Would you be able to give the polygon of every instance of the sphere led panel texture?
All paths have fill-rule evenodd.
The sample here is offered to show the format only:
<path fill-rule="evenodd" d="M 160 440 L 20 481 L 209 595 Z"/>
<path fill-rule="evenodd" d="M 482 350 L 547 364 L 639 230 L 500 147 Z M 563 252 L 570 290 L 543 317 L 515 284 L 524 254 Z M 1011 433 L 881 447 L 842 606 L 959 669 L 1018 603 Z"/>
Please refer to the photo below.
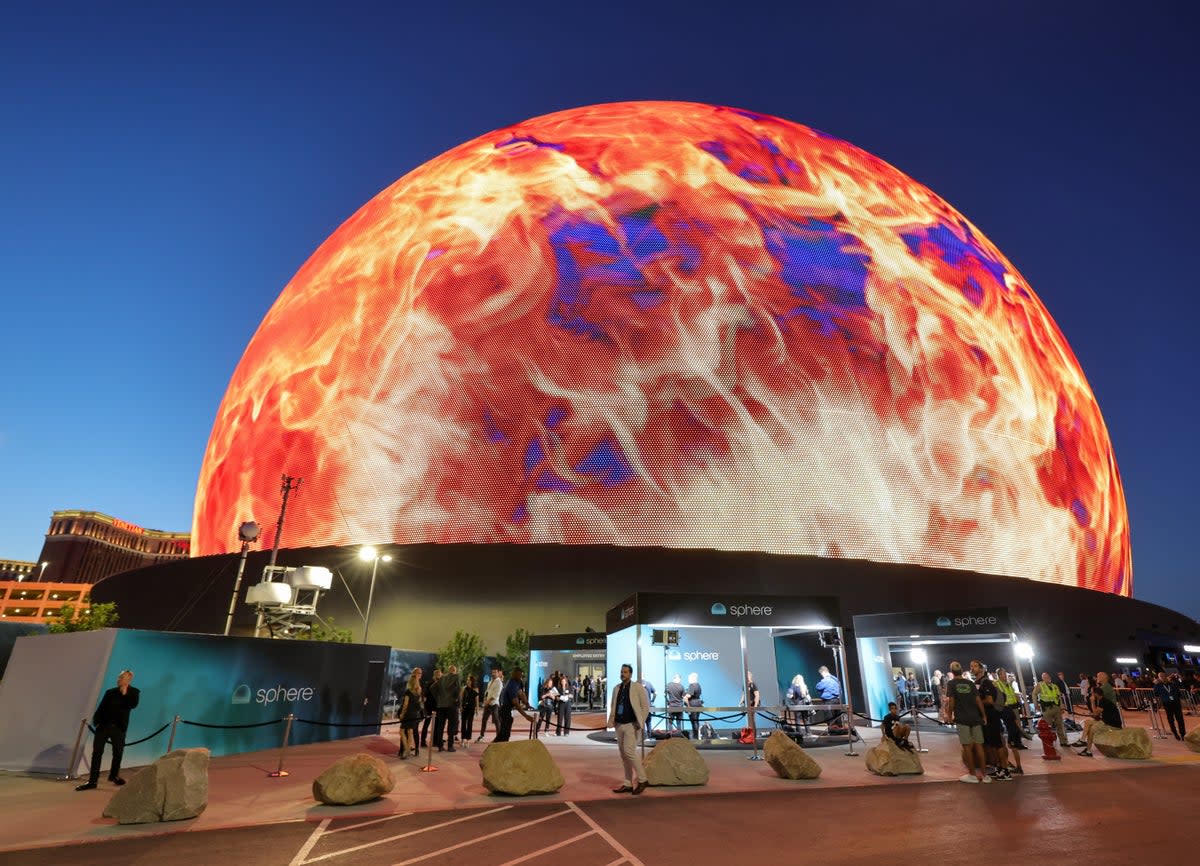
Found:
<path fill-rule="evenodd" d="M 706 548 L 858 558 L 998 573 L 1130 594 L 1128 517 L 1111 443 L 1082 369 L 1044 306 L 1009 261 L 954 208 L 897 169 L 843 141 L 779 118 L 709 105 L 649 102 L 592 106 L 539 117 L 474 139 L 422 165 L 373 198 L 322 244 L 282 292 L 245 351 L 219 410 L 199 478 L 193 540 L 198 555 L 231 550 L 241 521 L 271 522 L 279 510 L 281 473 L 305 478 L 290 500 L 283 547 L 392 542 L 554 542 Z"/>

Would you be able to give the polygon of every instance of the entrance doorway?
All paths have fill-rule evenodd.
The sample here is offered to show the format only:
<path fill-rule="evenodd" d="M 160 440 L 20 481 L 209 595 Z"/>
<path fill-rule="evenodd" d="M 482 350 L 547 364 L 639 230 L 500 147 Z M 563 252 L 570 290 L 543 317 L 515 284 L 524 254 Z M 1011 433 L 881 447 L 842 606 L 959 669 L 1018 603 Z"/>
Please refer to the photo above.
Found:
<path fill-rule="evenodd" d="M 591 708 L 598 705 L 603 707 L 605 702 L 603 684 L 599 680 L 604 676 L 605 664 L 598 662 L 581 662 L 575 662 L 575 678 L 581 684 L 580 691 L 576 699 L 576 705 Z M 584 689 L 583 683 L 589 683 L 588 689 Z"/>
<path fill-rule="evenodd" d="M 882 719 L 891 700 L 937 718 L 944 680 L 948 678 L 950 660 L 957 660 L 966 668 L 971 659 L 979 659 L 990 671 L 1002 667 L 1016 675 L 1016 684 L 1024 695 L 1033 663 L 1017 655 L 1018 638 L 1006 607 L 989 609 L 939 611 L 855 616 L 853 622 L 869 715 L 874 720 Z M 902 696 L 899 677 L 903 671 L 905 682 Z M 913 683 L 916 687 L 914 697 L 907 697 Z"/>

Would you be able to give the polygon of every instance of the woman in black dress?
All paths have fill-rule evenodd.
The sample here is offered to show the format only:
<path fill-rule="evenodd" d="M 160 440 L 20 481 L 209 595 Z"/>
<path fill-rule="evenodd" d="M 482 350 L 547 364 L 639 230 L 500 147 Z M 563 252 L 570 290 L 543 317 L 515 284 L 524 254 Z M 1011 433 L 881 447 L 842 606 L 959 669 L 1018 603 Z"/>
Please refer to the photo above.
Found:
<path fill-rule="evenodd" d="M 401 699 L 398 716 L 401 721 L 401 742 L 398 755 L 402 760 L 407 758 L 409 753 L 415 756 L 419 755 L 417 729 L 424 715 L 420 681 L 421 669 L 413 670 Z"/>
<path fill-rule="evenodd" d="M 462 692 L 461 719 L 461 739 L 463 743 L 469 743 L 473 733 L 473 720 L 478 705 L 479 693 L 474 674 L 468 676 Z"/>

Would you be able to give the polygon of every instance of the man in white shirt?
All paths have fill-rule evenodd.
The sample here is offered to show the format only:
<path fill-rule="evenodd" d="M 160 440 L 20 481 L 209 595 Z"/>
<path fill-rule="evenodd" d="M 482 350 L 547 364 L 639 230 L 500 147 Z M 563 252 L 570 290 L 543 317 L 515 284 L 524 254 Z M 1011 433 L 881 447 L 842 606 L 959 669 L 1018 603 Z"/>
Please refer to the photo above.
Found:
<path fill-rule="evenodd" d="M 483 742 L 486 732 L 489 716 L 499 730 L 499 722 L 497 716 L 497 704 L 504 686 L 503 671 L 498 665 L 493 665 L 491 673 L 492 675 L 486 690 L 482 711 L 480 734 L 475 742 Z"/>

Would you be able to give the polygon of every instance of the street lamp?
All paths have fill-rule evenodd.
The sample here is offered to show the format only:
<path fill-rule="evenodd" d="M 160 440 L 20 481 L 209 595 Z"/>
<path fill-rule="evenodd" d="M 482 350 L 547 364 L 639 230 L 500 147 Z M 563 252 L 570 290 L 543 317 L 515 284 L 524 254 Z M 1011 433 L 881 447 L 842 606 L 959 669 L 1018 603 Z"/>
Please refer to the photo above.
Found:
<path fill-rule="evenodd" d="M 359 550 L 359 558 L 364 561 L 372 561 L 371 579 L 368 598 L 364 620 L 364 630 L 363 645 L 368 642 L 369 627 L 377 569 L 379 561 L 390 562 L 392 557 L 386 554 L 381 556 L 375 547 L 365 546 Z"/>
<path fill-rule="evenodd" d="M 927 652 L 921 647 L 913 647 L 910 652 L 910 658 L 914 663 L 923 667 L 925 675 L 925 682 L 930 691 L 931 699 L 934 697 L 927 664 L 928 658 Z M 917 710 L 919 706 L 919 699 L 914 698 L 913 706 L 910 706 L 912 725 L 917 737 L 917 751 L 923 753 L 929 752 L 921 746 L 920 731 L 918 725 L 919 714 Z"/>
<path fill-rule="evenodd" d="M 239 528 L 238 533 L 241 544 L 241 551 L 238 569 L 224 629 L 224 636 L 229 636 L 232 620 L 242 580 L 248 552 L 249 545 L 258 538 L 260 530 L 258 524 L 252 521 L 242 522 Z M 257 627 L 255 633 L 257 637 Z"/>
<path fill-rule="evenodd" d="M 1017 643 L 1014 647 L 1014 651 L 1017 656 L 1022 659 L 1028 660 L 1031 668 L 1032 683 L 1030 687 L 1031 691 L 1035 688 L 1039 678 L 1037 675 L 1033 660 L 1034 656 L 1034 648 L 1028 643 L 1023 641 Z"/>
<path fill-rule="evenodd" d="M 40 563 L 39 582 L 42 582 L 44 579 L 44 574 L 47 567 L 50 563 L 47 561 L 43 561 Z"/>

